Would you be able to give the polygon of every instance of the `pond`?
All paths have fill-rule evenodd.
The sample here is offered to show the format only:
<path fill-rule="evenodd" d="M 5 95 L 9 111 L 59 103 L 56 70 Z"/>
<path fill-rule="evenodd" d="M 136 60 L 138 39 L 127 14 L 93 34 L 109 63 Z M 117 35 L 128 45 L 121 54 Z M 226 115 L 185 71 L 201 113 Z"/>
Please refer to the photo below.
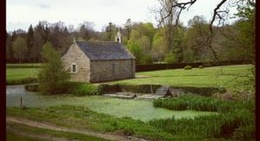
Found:
<path fill-rule="evenodd" d="M 174 117 L 178 119 L 178 118 L 182 118 L 186 117 L 193 118 L 196 116 L 216 114 L 215 112 L 207 112 L 184 110 L 186 111 L 175 111 L 162 108 L 157 108 L 153 106 L 152 100 L 130 99 L 123 99 L 113 98 L 101 96 L 91 96 L 77 97 L 69 95 L 55 96 L 43 96 L 36 93 L 26 91 L 23 85 L 17 85 L 13 86 L 6 86 L 6 106 L 11 107 L 15 106 L 16 107 L 20 106 L 20 98 L 22 97 L 23 101 L 23 105 L 27 107 L 45 107 L 61 105 L 69 105 L 84 106 L 89 108 L 89 109 L 99 113 L 103 113 L 119 117 L 129 117 L 140 120 L 144 121 L 148 121 L 152 119 L 158 119 Z"/>

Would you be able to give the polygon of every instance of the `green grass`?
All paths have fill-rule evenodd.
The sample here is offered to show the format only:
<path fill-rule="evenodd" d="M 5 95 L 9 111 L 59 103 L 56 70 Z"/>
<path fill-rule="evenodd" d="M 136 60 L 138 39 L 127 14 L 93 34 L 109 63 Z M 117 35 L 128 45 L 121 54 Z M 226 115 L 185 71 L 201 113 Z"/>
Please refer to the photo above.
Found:
<path fill-rule="evenodd" d="M 16 108 L 7 108 L 7 115 L 21 117 L 37 121 L 54 124 L 62 127 L 75 128 L 84 130 L 85 129 L 90 129 L 95 131 L 104 132 L 115 132 L 120 134 L 129 135 L 134 135 L 138 137 L 142 137 L 153 140 L 162 140 L 173 139 L 174 137 L 168 133 L 162 132 L 161 130 L 147 124 L 139 120 L 134 120 L 128 117 L 120 118 L 115 117 L 100 113 L 94 112 L 85 107 L 79 106 L 75 106 L 63 105 L 59 106 L 44 108 L 28 108 L 24 109 Z"/>
<path fill-rule="evenodd" d="M 49 141 L 47 140 L 37 138 L 35 138 L 23 135 L 18 134 L 11 132 L 7 132 L 6 137 L 6 141 Z"/>
<path fill-rule="evenodd" d="M 33 83 L 38 81 L 37 77 L 39 70 L 39 68 L 7 68 L 6 71 L 6 84 L 9 85 L 17 85 L 22 84 Z"/>
<path fill-rule="evenodd" d="M 187 110 L 212 111 L 216 111 L 220 114 L 205 116 L 201 116 L 193 118 L 194 119 L 188 118 L 176 119 L 175 117 L 167 119 L 154 119 L 149 123 L 167 132 L 172 133 L 178 136 L 195 136 L 207 138 L 221 138 L 219 137 L 231 138 L 241 140 L 251 140 L 255 138 L 255 105 L 253 99 L 241 101 L 225 101 L 217 99 L 210 97 L 205 97 L 186 94 L 179 97 L 163 99 L 159 99 L 154 101 L 154 106 L 159 107 L 163 107 L 168 109 L 177 110 Z"/>
<path fill-rule="evenodd" d="M 110 141 L 105 139 L 104 139 L 93 136 L 85 135 L 77 133 L 66 132 L 62 131 L 57 131 L 46 129 L 39 128 L 35 127 L 32 127 L 16 123 L 7 123 L 8 128 L 7 129 L 7 141 L 13 141 L 17 140 L 22 141 L 45 141 L 45 139 L 43 139 L 35 138 L 24 135 L 20 135 L 19 133 L 22 133 L 32 135 L 43 136 L 41 137 L 48 136 L 61 138 L 65 138 L 71 140 L 90 141 Z M 47 138 L 46 141 L 48 140 Z"/>
<path fill-rule="evenodd" d="M 94 112 L 83 106 L 77 106 L 63 105 L 44 108 L 27 108 L 23 109 L 17 108 L 7 108 L 7 116 L 21 117 L 32 120 L 69 128 L 76 128 L 79 130 L 84 130 L 88 129 L 100 132 L 110 132 L 125 135 L 131 135 L 151 140 L 184 140 L 188 139 L 197 140 L 218 141 L 222 140 L 226 141 L 234 137 L 234 140 L 240 140 L 244 138 L 248 140 L 252 139 L 251 133 L 254 133 L 254 126 L 251 126 L 254 121 L 253 112 L 249 112 L 248 110 L 233 110 L 227 114 L 206 116 L 191 118 L 177 119 L 173 118 L 153 120 L 147 123 L 139 120 L 133 120 L 132 118 L 126 117 L 119 118 L 105 114 Z M 27 131 L 30 132 L 35 133 L 35 131 Z M 243 134 L 245 131 L 249 133 Z M 226 140 L 222 138 L 226 136 Z M 243 126 L 249 124 L 249 126 Z M 71 135 L 67 136 L 71 138 Z"/>
<path fill-rule="evenodd" d="M 32 78 L 37 77 L 39 70 L 39 68 L 7 68 L 6 73 L 6 80 L 8 81 L 12 80 L 16 80 L 28 78 Z"/>
<path fill-rule="evenodd" d="M 248 89 L 249 86 L 252 90 L 252 83 L 248 84 L 245 83 L 251 80 L 248 80 L 255 77 L 252 71 L 255 67 L 252 65 L 233 65 L 235 66 L 230 66 L 210 67 L 201 69 L 199 68 L 194 68 L 190 70 L 179 69 L 145 72 L 136 73 L 137 78 L 113 82 L 110 83 L 117 84 L 157 84 L 175 86 L 186 86 L 207 87 L 220 87 L 224 86 L 230 89 Z"/>

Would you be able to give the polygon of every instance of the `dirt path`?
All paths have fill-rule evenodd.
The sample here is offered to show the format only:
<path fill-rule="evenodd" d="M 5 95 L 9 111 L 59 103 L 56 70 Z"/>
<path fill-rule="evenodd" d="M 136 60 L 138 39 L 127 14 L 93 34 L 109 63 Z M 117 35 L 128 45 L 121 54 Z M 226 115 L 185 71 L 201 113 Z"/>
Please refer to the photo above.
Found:
<path fill-rule="evenodd" d="M 83 129 L 85 130 L 72 129 L 61 127 L 44 123 L 39 122 L 26 119 L 13 117 L 8 116 L 7 118 L 6 116 L 6 121 L 7 123 L 10 122 L 21 124 L 33 127 L 41 128 L 46 129 L 57 131 L 69 132 L 73 133 L 77 133 L 85 135 L 93 136 L 110 140 L 117 141 L 147 141 L 144 139 L 142 139 L 129 136 L 122 136 L 113 134 L 105 133 L 100 133 L 87 130 Z M 50 138 L 54 139 L 53 137 L 49 137 L 47 135 L 45 139 L 50 139 Z M 59 140 L 59 138 L 56 139 Z"/>

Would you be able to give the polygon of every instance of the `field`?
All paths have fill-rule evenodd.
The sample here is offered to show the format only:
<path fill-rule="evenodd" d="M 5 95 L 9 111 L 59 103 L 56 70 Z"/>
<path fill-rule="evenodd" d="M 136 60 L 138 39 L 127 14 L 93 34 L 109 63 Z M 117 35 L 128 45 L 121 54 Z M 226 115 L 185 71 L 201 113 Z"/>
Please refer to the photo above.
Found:
<path fill-rule="evenodd" d="M 36 82 L 37 80 L 37 76 L 40 69 L 40 65 L 42 65 L 38 63 L 36 64 L 6 64 L 6 81 L 7 85 L 14 85 L 28 83 Z"/>
<path fill-rule="evenodd" d="M 157 84 L 175 86 L 187 86 L 206 87 L 210 86 L 219 87 L 225 87 L 229 89 L 238 89 L 236 90 L 252 89 L 252 83 L 247 82 L 254 82 L 250 79 L 254 78 L 254 65 L 236 65 L 232 66 L 225 66 L 202 68 L 203 69 L 198 68 L 194 68 L 190 70 L 178 69 L 170 70 L 166 70 L 146 72 L 140 72 L 136 73 L 136 79 L 131 79 L 119 81 L 109 82 L 115 84 L 136 84 L 134 85 L 143 84 Z M 17 65 L 13 64 L 7 64 L 6 77 L 7 82 L 12 80 L 16 80 L 29 78 L 33 78 L 37 76 L 39 68 L 27 68 L 29 66 L 38 66 L 41 64 L 28 64 L 24 65 L 18 64 Z M 20 68 L 19 66 L 26 66 L 26 68 Z"/>
<path fill-rule="evenodd" d="M 24 91 L 23 86 L 7 86 L 7 116 L 22 121 L 35 122 L 44 127 L 48 125 L 52 125 L 54 129 L 64 129 L 66 132 L 58 132 L 51 129 L 44 129 L 26 125 L 14 122 L 8 122 L 7 135 L 9 139 L 20 137 L 25 140 L 37 140 L 39 137 L 28 135 L 37 135 L 37 131 L 45 133 L 41 136 L 48 136 L 66 139 L 86 140 L 89 136 L 85 134 L 90 130 L 97 134 L 104 133 L 108 135 L 102 137 L 95 135 L 100 140 L 105 139 L 110 140 L 112 139 L 107 137 L 114 137 L 112 140 L 127 140 L 128 136 L 148 140 L 196 140 L 219 141 L 244 140 L 254 140 L 255 136 L 254 121 L 254 100 L 249 98 L 238 101 L 225 101 L 210 97 L 204 97 L 192 95 L 185 95 L 181 97 L 152 100 L 130 100 L 111 98 L 100 96 L 77 96 L 69 94 L 53 96 L 44 96 L 34 93 Z M 219 87 L 225 87 L 230 90 L 253 92 L 254 76 L 252 65 L 235 65 L 237 66 L 212 67 L 200 69 L 196 68 L 189 70 L 180 69 L 145 72 L 136 73 L 137 78 L 119 81 L 109 82 L 109 84 L 159 84 L 175 86 L 187 86 L 206 87 L 210 86 Z M 39 68 L 20 68 L 24 78 L 34 77 Z M 8 75 L 6 79 L 20 79 L 17 74 L 17 77 L 12 76 L 12 68 L 7 68 Z M 23 98 L 23 108 L 19 108 L 19 102 L 21 95 Z M 17 130 L 24 130 L 24 134 L 17 134 Z M 83 131 L 87 132 L 78 132 L 78 130 Z M 46 138 L 41 139 L 46 141 Z M 26 69 L 32 69 L 31 71 Z"/>
<path fill-rule="evenodd" d="M 119 84 L 158 84 L 174 86 L 187 86 L 206 87 L 210 86 L 221 87 L 226 87 L 229 89 L 246 89 L 251 86 L 253 85 L 251 84 L 248 85 L 246 84 L 249 79 L 254 77 L 254 73 L 252 71 L 254 70 L 254 66 L 250 65 L 235 65 L 233 66 L 228 66 L 212 67 L 200 69 L 201 68 L 196 68 L 189 70 L 180 69 L 145 72 L 141 72 L 136 74 L 137 79 L 133 79 L 118 81 L 112 83 Z"/>

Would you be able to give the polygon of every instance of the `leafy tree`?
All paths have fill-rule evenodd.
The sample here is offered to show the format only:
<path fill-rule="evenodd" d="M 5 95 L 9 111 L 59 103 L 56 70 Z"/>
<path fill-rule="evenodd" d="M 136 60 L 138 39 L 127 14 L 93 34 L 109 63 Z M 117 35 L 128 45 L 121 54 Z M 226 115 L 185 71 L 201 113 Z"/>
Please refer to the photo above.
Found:
<path fill-rule="evenodd" d="M 130 36 L 132 28 L 132 23 L 130 18 L 128 19 L 127 20 L 125 24 L 125 28 L 127 33 L 126 34 L 127 38 L 127 42 L 130 38 Z"/>
<path fill-rule="evenodd" d="M 105 28 L 106 38 L 107 41 L 114 41 L 114 36 L 116 33 L 116 29 L 117 31 L 116 25 L 111 22 L 109 22 L 108 26 Z"/>
<path fill-rule="evenodd" d="M 12 46 L 11 37 L 10 33 L 7 33 L 6 31 L 6 61 L 9 62 L 13 60 L 13 53 Z"/>
<path fill-rule="evenodd" d="M 38 78 L 39 78 L 39 87 L 42 94 L 58 94 L 64 92 L 66 88 L 66 84 L 70 77 L 69 73 L 66 71 L 65 70 L 63 64 L 61 60 L 61 56 L 59 52 L 55 50 L 50 42 L 46 42 L 43 46 L 43 48 L 42 55 L 45 63 L 43 65 L 41 70 L 40 70 Z"/>
<path fill-rule="evenodd" d="M 19 60 L 19 64 L 20 63 L 27 57 L 28 46 L 27 48 L 26 40 L 24 38 L 20 37 L 18 37 L 18 39 L 17 37 L 13 43 L 13 47 L 14 57 Z"/>
<path fill-rule="evenodd" d="M 30 54 L 33 62 L 39 62 L 41 61 L 41 57 L 42 47 L 48 40 L 49 38 L 49 34 L 48 23 L 44 21 L 40 21 L 36 27 L 34 29 L 34 37 L 33 35 L 34 42 L 32 50 L 31 48 L 31 52 Z"/>
<path fill-rule="evenodd" d="M 30 61 L 31 59 L 31 53 L 34 43 L 34 33 L 32 25 L 30 25 L 30 26 L 27 33 L 26 40 L 27 45 L 28 49 L 28 57 Z"/>
<path fill-rule="evenodd" d="M 89 41 L 92 37 L 93 39 L 94 31 L 94 23 L 92 22 L 84 21 L 82 25 L 81 23 L 78 30 L 78 33 L 77 38 L 80 38 L 86 41 Z"/>
<path fill-rule="evenodd" d="M 165 56 L 167 52 L 167 46 L 165 45 L 164 38 L 164 32 L 163 34 L 164 30 L 161 28 L 159 29 L 158 29 L 153 38 L 152 47 L 151 53 L 152 55 L 153 60 L 157 60 L 155 61 L 159 62 L 163 61 Z"/>
<path fill-rule="evenodd" d="M 136 60 L 136 64 L 141 64 L 141 60 L 143 56 L 143 53 L 144 55 L 142 48 L 138 45 L 139 44 L 133 41 L 129 40 L 127 46 L 130 52 L 135 56 Z"/>
<path fill-rule="evenodd" d="M 193 61 L 205 61 L 205 56 L 209 56 L 208 54 L 208 50 L 206 42 L 207 41 L 210 34 L 207 23 L 203 16 L 194 16 L 194 18 L 190 20 L 189 19 L 188 25 L 191 27 L 187 30 L 186 34 L 185 45 L 186 46 L 185 50 L 188 50 L 189 55 L 193 55 L 192 57 L 190 56 L 187 58 L 193 58 L 192 62 Z M 187 55 L 188 54 L 184 55 L 187 56 Z"/>

